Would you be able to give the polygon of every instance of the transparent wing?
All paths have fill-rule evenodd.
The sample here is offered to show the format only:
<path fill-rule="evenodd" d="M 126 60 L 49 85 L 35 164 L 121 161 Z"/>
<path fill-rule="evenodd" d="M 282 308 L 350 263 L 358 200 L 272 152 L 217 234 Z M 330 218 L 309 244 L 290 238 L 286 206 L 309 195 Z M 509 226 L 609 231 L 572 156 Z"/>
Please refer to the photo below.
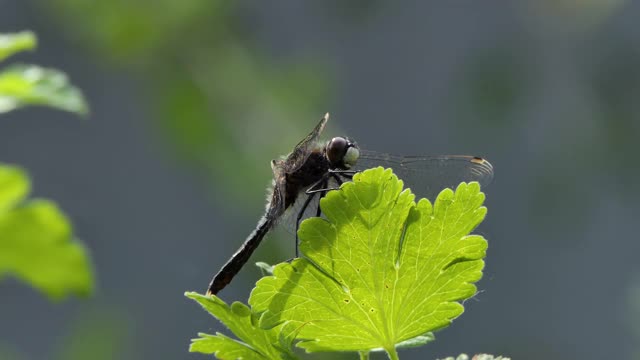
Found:
<path fill-rule="evenodd" d="M 309 156 L 318 145 L 318 139 L 324 128 L 329 118 L 329 113 L 326 113 L 313 130 L 302 140 L 296 145 L 291 153 L 287 157 L 283 164 L 283 169 L 286 173 L 290 173 L 294 172 L 304 164 Z"/>
<path fill-rule="evenodd" d="M 411 188 L 418 198 L 425 197 L 433 201 L 440 191 L 446 188 L 454 188 L 461 182 L 477 181 L 484 187 L 493 180 L 493 167 L 488 161 L 478 157 L 459 155 L 413 156 L 399 156 L 363 150 L 361 149 L 355 170 L 363 170 L 374 167 L 381 166 L 391 168 L 400 179 L 404 181 L 405 187 Z"/>

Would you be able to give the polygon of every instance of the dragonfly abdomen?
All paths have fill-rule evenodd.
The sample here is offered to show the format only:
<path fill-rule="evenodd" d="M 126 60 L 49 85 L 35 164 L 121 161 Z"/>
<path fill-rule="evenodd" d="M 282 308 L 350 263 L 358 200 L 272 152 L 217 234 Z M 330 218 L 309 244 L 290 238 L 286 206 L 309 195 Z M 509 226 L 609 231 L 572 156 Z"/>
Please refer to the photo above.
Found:
<path fill-rule="evenodd" d="M 269 216 L 263 216 L 259 222 L 256 228 L 248 237 L 241 247 L 228 261 L 215 276 L 208 287 L 207 295 L 215 295 L 227 285 L 230 283 L 233 278 L 248 260 L 260 243 L 264 237 L 273 226 L 275 221 L 276 220 Z"/>

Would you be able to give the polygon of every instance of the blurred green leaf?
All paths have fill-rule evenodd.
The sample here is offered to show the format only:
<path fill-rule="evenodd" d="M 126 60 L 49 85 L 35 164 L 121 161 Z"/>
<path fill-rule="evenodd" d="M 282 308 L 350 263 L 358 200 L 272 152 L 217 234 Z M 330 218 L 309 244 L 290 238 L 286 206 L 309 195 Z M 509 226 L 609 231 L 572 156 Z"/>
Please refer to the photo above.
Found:
<path fill-rule="evenodd" d="M 152 59 L 162 61 L 161 52 L 168 51 L 176 52 L 176 48 L 168 49 L 167 44 L 178 44 L 182 46 L 196 39 L 211 38 L 213 33 L 201 27 L 202 23 L 215 28 L 224 21 L 222 17 L 226 15 L 224 2 L 213 2 L 205 0 L 176 1 L 172 0 L 141 0 L 137 1 L 117 0 L 110 1 L 92 0 L 54 0 L 40 3 L 50 13 L 58 15 L 61 25 L 66 26 L 72 23 L 72 36 L 83 41 L 86 46 L 99 53 L 101 59 L 125 63 L 146 64 Z"/>
<path fill-rule="evenodd" d="M 0 61 L 1 61 L 14 54 L 21 51 L 34 49 L 37 45 L 37 41 L 35 36 L 32 32 L 28 31 L 23 31 L 23 32 L 8 34 L 0 34 Z"/>
<path fill-rule="evenodd" d="M 28 178 L 24 171 L 18 167 L 4 166 L 0 165 L 0 214 L 2 214 L 13 208 L 26 197 L 30 190 L 30 183 Z"/>
<path fill-rule="evenodd" d="M 84 115 L 88 114 L 88 106 L 80 90 L 70 84 L 66 75 L 58 70 L 48 69 L 33 65 L 14 65 L 0 72 L 0 113 L 7 112 L 28 105 L 44 105 Z"/>
<path fill-rule="evenodd" d="M 0 277 L 10 274 L 32 285 L 53 299 L 59 299 L 70 293 L 86 295 L 92 291 L 93 276 L 86 250 L 72 235 L 69 221 L 53 202 L 45 200 L 34 200 L 24 201 L 29 189 L 29 181 L 24 172 L 17 167 L 0 164 Z"/>
<path fill-rule="evenodd" d="M 205 296 L 189 291 L 186 296 L 196 301 L 206 310 L 231 330 L 241 341 L 230 338 L 220 333 L 213 335 L 200 333 L 199 338 L 193 339 L 189 351 L 210 354 L 214 354 L 219 359 L 296 359 L 291 349 L 292 342 L 296 333 L 296 329 L 287 324 L 267 329 L 262 329 L 257 326 L 257 319 L 247 306 L 239 302 L 235 302 L 230 306 L 216 296 Z"/>
<path fill-rule="evenodd" d="M 483 206 L 484 196 L 478 183 L 460 184 L 454 193 L 451 189 L 442 190 L 433 207 L 426 198 L 415 204 L 413 195 L 389 169 L 376 168 L 357 174 L 352 182 L 345 183 L 339 191 L 331 191 L 320 203 L 326 218 L 310 218 L 303 222 L 298 233 L 301 241 L 300 248 L 305 257 L 275 266 L 274 275 L 259 280 L 249 300 L 254 312 L 262 313 L 259 326 L 267 328 L 287 321 L 301 326 L 298 339 L 305 339 L 297 345 L 309 351 L 355 351 L 383 349 L 394 359 L 395 348 L 421 345 L 433 339 L 430 332 L 447 326 L 465 310 L 458 301 L 469 298 L 477 292 L 473 283 L 481 279 L 487 243 L 480 235 L 468 235 L 484 218 L 487 209 Z"/>
<path fill-rule="evenodd" d="M 70 328 L 62 340 L 57 342 L 54 355 L 49 358 L 63 360 L 83 360 L 87 359 L 96 360 L 129 359 L 135 358 L 130 355 L 135 333 L 135 323 L 120 310 L 102 306 L 98 306 L 81 312 L 72 323 Z"/>

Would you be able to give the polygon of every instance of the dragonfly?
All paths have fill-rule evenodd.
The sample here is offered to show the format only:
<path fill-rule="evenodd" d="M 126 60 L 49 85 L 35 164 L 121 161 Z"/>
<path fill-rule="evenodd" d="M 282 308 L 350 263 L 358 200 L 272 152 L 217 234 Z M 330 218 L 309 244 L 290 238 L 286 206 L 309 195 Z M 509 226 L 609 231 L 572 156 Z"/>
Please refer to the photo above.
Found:
<path fill-rule="evenodd" d="M 393 155 L 360 149 L 354 141 L 347 137 L 335 137 L 326 142 L 321 142 L 319 138 L 329 119 L 329 113 L 326 113 L 312 131 L 296 145 L 291 153 L 277 160 L 272 160 L 273 181 L 270 189 L 265 213 L 242 245 L 222 267 L 212 279 L 207 290 L 207 295 L 215 295 L 228 285 L 245 264 L 267 234 L 286 217 L 294 222 L 296 238 L 296 256 L 298 256 L 298 244 L 297 231 L 302 220 L 311 216 L 321 216 L 319 201 L 328 191 L 336 189 L 344 182 L 351 181 L 354 174 L 368 168 L 380 166 L 392 168 L 395 174 L 419 196 L 433 199 L 438 192 L 447 187 L 453 187 L 461 182 L 477 181 L 484 187 L 491 182 L 494 174 L 492 165 L 481 157 L 461 155 L 407 156 Z"/>

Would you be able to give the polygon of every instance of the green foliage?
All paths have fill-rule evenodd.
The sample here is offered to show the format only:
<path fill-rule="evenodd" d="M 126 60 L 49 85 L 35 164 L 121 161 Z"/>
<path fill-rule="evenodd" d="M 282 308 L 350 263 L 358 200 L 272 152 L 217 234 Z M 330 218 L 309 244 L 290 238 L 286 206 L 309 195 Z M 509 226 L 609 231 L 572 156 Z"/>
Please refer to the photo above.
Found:
<path fill-rule="evenodd" d="M 66 217 L 53 202 L 45 200 L 25 200 L 31 188 L 26 173 L 18 167 L 0 164 L 0 278 L 10 274 L 30 284 L 53 299 L 59 299 L 71 293 L 85 295 L 92 291 L 93 283 L 92 271 L 85 248 L 73 237 L 70 223 Z M 61 72 L 32 65 L 13 65 L 0 71 L 0 114 L 28 105 L 44 105 L 86 115 L 88 109 L 85 100 L 79 90 L 69 84 L 67 77 Z M 36 45 L 35 35 L 29 31 L 20 33 L 0 35 L 0 60 L 20 51 L 33 49 Z"/>
<path fill-rule="evenodd" d="M 295 336 L 296 329 L 287 323 L 268 329 L 263 329 L 257 326 L 258 320 L 247 306 L 239 302 L 235 302 L 230 306 L 216 296 L 205 296 L 189 291 L 186 296 L 197 301 L 202 307 L 228 327 L 241 341 L 234 340 L 220 333 L 213 335 L 199 333 L 200 338 L 193 340 L 189 351 L 216 355 L 220 359 L 275 359 L 279 358 L 286 359 L 295 359 L 291 346 Z"/>
<path fill-rule="evenodd" d="M 192 41 L 205 29 L 198 29 L 198 22 L 208 19 L 215 23 L 219 22 L 216 15 L 228 15 L 226 12 L 222 13 L 220 3 L 203 0 L 180 1 L 168 0 L 148 0 L 136 1 L 116 0 L 107 2 L 99 0 L 51 0 L 41 4 L 51 14 L 60 16 L 61 24 L 73 29 L 75 37 L 84 41 L 90 47 L 99 53 L 100 58 L 109 59 L 121 62 L 128 61 L 139 63 L 145 62 L 147 57 L 162 51 L 164 46 L 177 41 L 183 43 Z M 201 35 L 211 38 L 211 32 Z M 179 48 L 173 50 L 179 53 Z"/>
<path fill-rule="evenodd" d="M 449 189 L 442 191 L 433 205 L 423 198 L 416 205 L 413 195 L 389 169 L 376 168 L 357 174 L 352 182 L 345 183 L 339 191 L 331 191 L 320 203 L 326 218 L 312 218 L 304 221 L 299 229 L 300 247 L 304 257 L 274 266 L 272 276 L 261 278 L 250 296 L 251 311 L 242 304 L 245 317 L 254 319 L 261 329 L 276 329 L 283 324 L 296 328 L 296 345 L 310 351 L 367 351 L 385 350 L 392 359 L 397 358 L 396 348 L 418 346 L 434 340 L 431 332 L 447 326 L 465 310 L 458 301 L 470 298 L 477 292 L 473 283 L 481 279 L 487 243 L 480 235 L 468 235 L 484 218 L 487 209 L 482 206 L 485 197 L 477 183 L 461 183 L 455 192 Z M 213 353 L 216 347 L 209 347 L 207 353 Z M 209 298 L 199 296 L 199 303 Z M 230 319 L 222 319 L 227 327 Z M 215 317 L 220 316 L 207 308 Z"/>
<path fill-rule="evenodd" d="M 31 65 L 14 65 L 0 72 L 0 112 L 7 112 L 28 105 L 44 105 L 84 115 L 88 112 L 86 103 L 80 91 L 69 83 L 67 76 L 59 71 Z"/>
<path fill-rule="evenodd" d="M 43 105 L 84 115 L 88 113 L 88 107 L 81 92 L 75 87 L 70 84 L 66 75 L 58 70 L 44 68 L 34 65 L 20 65 L 11 66 L 0 71 L 0 114 L 28 105 Z M 22 33 L 0 35 L 0 60 L 20 51 L 34 48 L 36 44 L 35 36 L 30 32 L 20 32 Z"/>
<path fill-rule="evenodd" d="M 36 37 L 32 32 L 28 31 L 18 32 L 20 33 L 8 34 L 0 34 L 0 61 L 2 61 L 6 58 L 16 53 L 27 50 L 32 50 L 36 47 L 37 43 Z"/>
<path fill-rule="evenodd" d="M 70 293 L 85 295 L 91 292 L 93 280 L 92 272 L 85 248 L 73 237 L 69 221 L 53 202 L 45 200 L 25 200 L 30 188 L 29 180 L 24 172 L 17 167 L 0 164 L 0 280 L 4 275 L 10 274 L 32 285 L 53 299 L 59 299 Z"/>

